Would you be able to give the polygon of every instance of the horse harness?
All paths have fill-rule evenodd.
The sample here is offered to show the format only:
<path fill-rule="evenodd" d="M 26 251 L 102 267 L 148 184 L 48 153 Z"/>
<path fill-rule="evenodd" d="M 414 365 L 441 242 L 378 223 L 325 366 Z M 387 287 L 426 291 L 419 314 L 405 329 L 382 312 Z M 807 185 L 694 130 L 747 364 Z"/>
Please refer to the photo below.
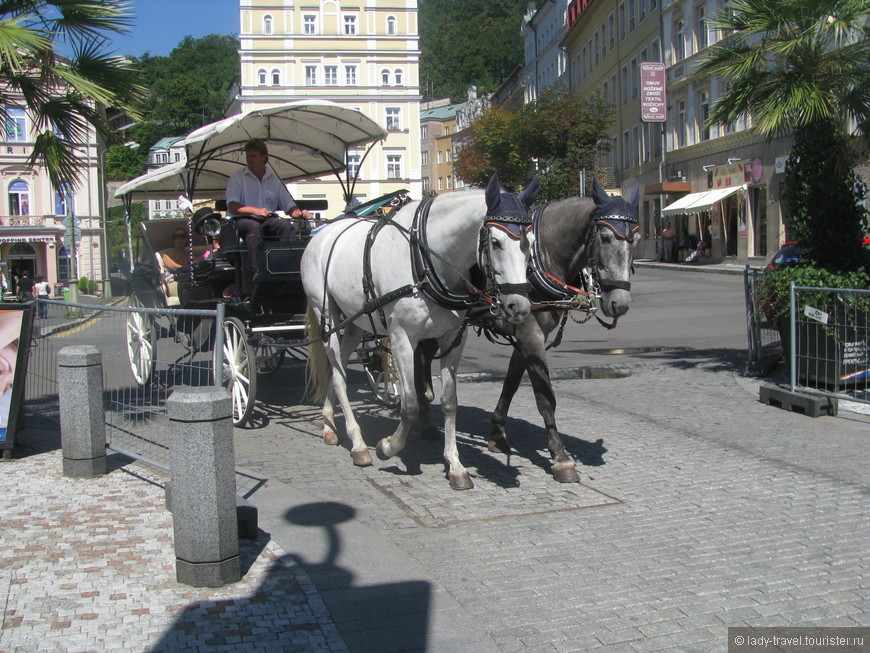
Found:
<path fill-rule="evenodd" d="M 453 267 L 427 244 L 426 229 L 430 209 L 436 195 L 432 194 L 422 199 L 416 210 L 411 228 L 407 228 L 393 221 L 390 215 L 380 215 L 373 223 L 367 234 L 363 254 L 363 291 L 366 299 L 357 314 L 347 317 L 328 331 L 321 324 L 321 338 L 326 337 L 364 314 L 368 315 L 374 333 L 381 331 L 375 324 L 374 313 L 377 313 L 382 327 L 387 328 L 386 317 L 382 308 L 392 302 L 420 290 L 440 306 L 453 310 L 466 310 L 466 319 L 451 349 L 457 345 L 467 324 L 468 315 L 476 307 L 483 305 L 493 314 L 497 312 L 501 293 L 524 292 L 531 290 L 530 284 L 497 284 L 492 266 L 491 240 L 487 235 L 487 228 L 497 226 L 512 234 L 508 227 L 525 222 L 531 226 L 531 221 L 523 204 L 513 194 L 502 194 L 501 210 L 506 198 L 513 198 L 516 207 L 504 212 L 488 213 L 479 233 L 478 258 L 485 280 L 485 287 L 481 290 L 461 271 L 452 268 L 465 281 L 467 293 L 459 293 L 448 288 L 435 272 L 432 259 L 437 259 L 448 266 Z M 380 296 L 376 296 L 372 280 L 371 251 L 378 234 L 388 225 L 396 228 L 405 234 L 411 248 L 413 283 L 402 286 Z"/>

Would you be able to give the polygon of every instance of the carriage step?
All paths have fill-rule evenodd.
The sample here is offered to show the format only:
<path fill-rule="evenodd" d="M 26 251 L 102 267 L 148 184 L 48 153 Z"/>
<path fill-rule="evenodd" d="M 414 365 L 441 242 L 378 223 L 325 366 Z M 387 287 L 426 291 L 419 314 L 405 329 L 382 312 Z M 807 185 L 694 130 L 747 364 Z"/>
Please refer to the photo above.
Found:
<path fill-rule="evenodd" d="M 762 403 L 813 417 L 824 415 L 837 416 L 838 403 L 835 399 L 792 392 L 777 386 L 766 384 L 760 385 L 759 398 Z"/>

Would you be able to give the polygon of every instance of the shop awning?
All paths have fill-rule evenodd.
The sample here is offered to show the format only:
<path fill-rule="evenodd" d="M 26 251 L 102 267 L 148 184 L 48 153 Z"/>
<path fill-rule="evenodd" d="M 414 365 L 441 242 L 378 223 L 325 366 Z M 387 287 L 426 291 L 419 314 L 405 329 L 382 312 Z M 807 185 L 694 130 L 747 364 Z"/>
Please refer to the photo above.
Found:
<path fill-rule="evenodd" d="M 689 194 L 662 209 L 662 215 L 687 214 L 704 212 L 711 210 L 716 203 L 737 192 L 743 189 L 742 185 L 733 187 L 723 188 L 696 193 Z"/>

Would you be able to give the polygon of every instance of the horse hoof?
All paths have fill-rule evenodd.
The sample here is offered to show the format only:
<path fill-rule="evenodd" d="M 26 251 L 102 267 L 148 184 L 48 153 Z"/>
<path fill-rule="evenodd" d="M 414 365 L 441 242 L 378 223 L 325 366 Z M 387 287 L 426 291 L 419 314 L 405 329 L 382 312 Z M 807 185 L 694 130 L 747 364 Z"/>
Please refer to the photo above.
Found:
<path fill-rule="evenodd" d="M 474 485 L 472 480 L 467 471 L 459 474 L 448 473 L 448 476 L 451 489 L 456 490 L 464 490 L 473 489 Z"/>
<path fill-rule="evenodd" d="M 323 439 L 324 444 L 334 446 L 339 444 L 338 435 L 333 431 L 327 431 L 329 432 L 324 432 Z"/>
<path fill-rule="evenodd" d="M 378 443 L 376 447 L 376 452 L 377 456 L 380 460 L 385 461 L 391 458 L 391 454 L 387 451 L 388 443 L 388 438 L 382 438 Z"/>
<path fill-rule="evenodd" d="M 579 483 L 581 479 L 574 463 L 564 463 L 566 464 L 554 465 L 553 468 L 553 475 L 555 480 L 561 483 Z"/>
<path fill-rule="evenodd" d="M 421 428 L 421 439 L 429 441 L 441 441 L 441 432 L 436 426 L 432 425 Z"/>
<path fill-rule="evenodd" d="M 354 465 L 360 467 L 372 466 L 372 460 L 368 450 L 366 449 L 356 451 L 351 451 L 352 460 Z"/>
<path fill-rule="evenodd" d="M 492 440 L 492 439 L 488 441 L 488 450 L 493 453 L 497 453 L 510 454 L 510 447 L 505 439 Z"/>

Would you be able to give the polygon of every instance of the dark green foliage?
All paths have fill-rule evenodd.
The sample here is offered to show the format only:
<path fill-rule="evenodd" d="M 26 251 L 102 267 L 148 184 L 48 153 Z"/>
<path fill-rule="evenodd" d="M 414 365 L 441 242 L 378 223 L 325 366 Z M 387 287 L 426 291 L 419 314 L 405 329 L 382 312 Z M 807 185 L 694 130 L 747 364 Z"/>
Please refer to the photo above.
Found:
<path fill-rule="evenodd" d="M 794 129 L 795 144 L 790 155 L 782 188 L 782 198 L 790 209 L 792 234 L 801 246 L 805 260 L 831 271 L 843 271 L 858 270 L 867 264 L 867 253 L 861 245 L 866 215 L 859 202 L 862 197 L 859 180 L 852 167 L 855 158 L 850 151 L 848 137 L 838 122 L 833 120 L 819 120 L 811 125 Z"/>
<path fill-rule="evenodd" d="M 789 283 L 794 282 L 796 286 L 809 287 L 870 289 L 870 276 L 865 269 L 840 273 L 834 273 L 818 267 L 802 265 L 782 267 L 765 272 L 759 282 L 759 298 L 761 306 L 768 318 L 774 321 L 789 314 Z M 802 294 L 802 298 L 815 308 L 829 313 L 834 309 L 831 303 L 833 295 L 827 291 L 817 293 Z M 870 296 L 862 294 L 851 297 L 854 306 L 861 310 L 870 311 Z"/>
<path fill-rule="evenodd" d="M 608 103 L 598 95 L 582 98 L 558 92 L 547 92 L 537 102 L 526 105 L 518 115 L 499 109 L 490 109 L 476 119 L 471 128 L 472 136 L 459 152 L 455 162 L 456 174 L 466 183 L 483 186 L 496 171 L 503 186 L 510 191 L 524 187 L 535 173 L 541 177 L 541 199 L 561 199 L 578 193 L 581 170 L 587 170 L 587 184 L 596 172 L 599 155 L 611 146 L 606 137 L 613 115 Z M 533 160 L 537 161 L 537 170 L 533 165 Z"/>
<path fill-rule="evenodd" d="M 528 0 L 424 0 L 419 4 L 420 60 L 420 83 L 424 100 L 448 97 L 455 102 L 465 101 L 469 86 L 476 86 L 479 94 L 491 93 L 497 89 L 523 61 L 523 43 L 520 32 L 522 17 L 527 10 Z"/>

